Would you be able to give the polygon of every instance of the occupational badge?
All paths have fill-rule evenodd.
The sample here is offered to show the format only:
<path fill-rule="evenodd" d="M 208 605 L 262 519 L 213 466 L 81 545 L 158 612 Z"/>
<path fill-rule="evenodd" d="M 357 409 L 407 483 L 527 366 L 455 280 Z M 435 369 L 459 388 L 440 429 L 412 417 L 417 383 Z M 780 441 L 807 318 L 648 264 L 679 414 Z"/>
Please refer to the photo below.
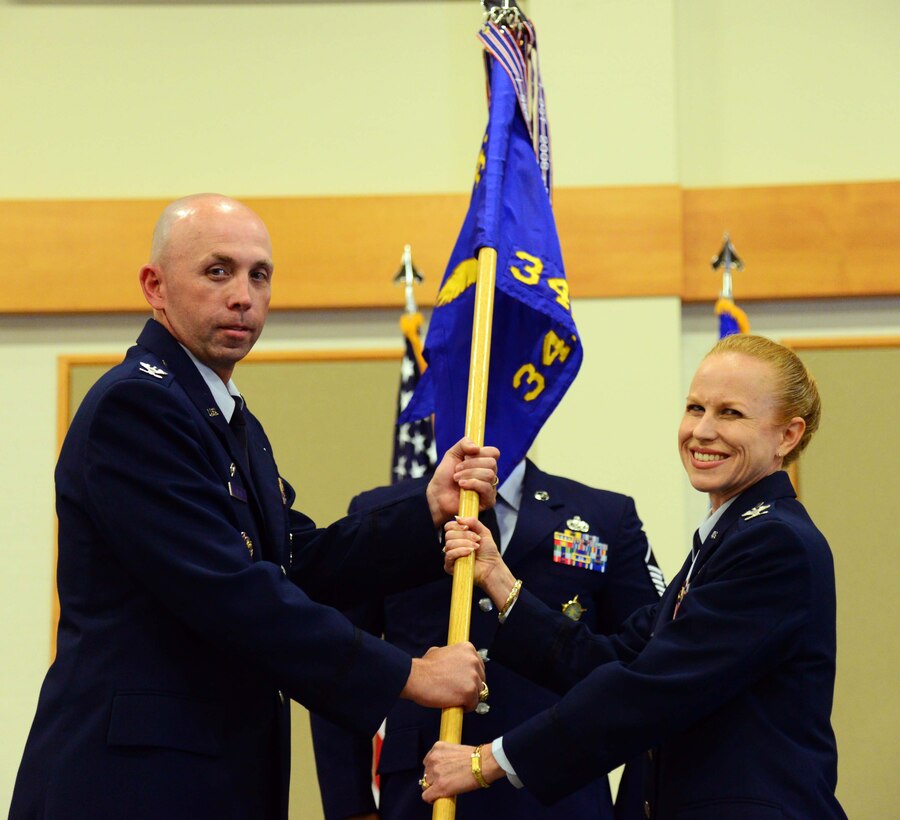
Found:
<path fill-rule="evenodd" d="M 227 485 L 229 493 L 232 497 L 247 504 L 248 498 L 247 491 L 242 485 L 238 476 L 235 475 L 234 464 L 231 464 L 232 472 L 231 471 L 232 480 L 228 481 Z"/>
<path fill-rule="evenodd" d="M 577 514 L 574 517 L 567 520 L 566 525 L 568 529 L 579 532 L 586 533 L 590 530 L 590 525 L 584 521 Z"/>
<path fill-rule="evenodd" d="M 562 613 L 567 617 L 574 621 L 580 620 L 583 615 L 587 610 L 583 606 L 578 599 L 578 595 L 575 595 L 574 598 L 562 605 Z"/>

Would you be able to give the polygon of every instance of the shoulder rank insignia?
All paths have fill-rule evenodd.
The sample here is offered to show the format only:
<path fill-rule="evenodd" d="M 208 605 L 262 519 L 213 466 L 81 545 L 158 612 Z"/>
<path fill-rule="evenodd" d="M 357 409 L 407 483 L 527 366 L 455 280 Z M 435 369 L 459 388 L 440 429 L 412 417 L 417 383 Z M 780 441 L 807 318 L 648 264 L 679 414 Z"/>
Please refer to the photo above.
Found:
<path fill-rule="evenodd" d="M 589 531 L 590 525 L 582 519 L 577 515 L 567 521 L 566 525 L 568 529 L 579 532 L 585 533 Z"/>
<path fill-rule="evenodd" d="M 140 362 L 140 366 L 139 371 L 146 374 L 154 377 L 160 379 L 167 375 L 167 371 L 163 370 L 163 369 L 145 362 Z"/>
<path fill-rule="evenodd" d="M 760 503 L 742 514 L 742 518 L 745 520 L 749 520 L 767 513 L 771 506 L 770 504 Z"/>
<path fill-rule="evenodd" d="M 574 598 L 562 605 L 562 612 L 564 615 L 572 620 L 576 621 L 580 620 L 583 615 L 587 610 L 578 600 L 578 595 L 575 595 Z"/>

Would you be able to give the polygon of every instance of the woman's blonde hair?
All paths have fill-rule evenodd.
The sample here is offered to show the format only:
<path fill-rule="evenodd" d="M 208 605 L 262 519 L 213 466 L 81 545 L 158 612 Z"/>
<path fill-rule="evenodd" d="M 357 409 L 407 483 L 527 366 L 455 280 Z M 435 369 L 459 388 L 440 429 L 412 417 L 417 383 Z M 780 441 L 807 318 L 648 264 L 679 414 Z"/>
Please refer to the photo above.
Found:
<path fill-rule="evenodd" d="M 783 458 L 784 467 L 796 460 L 808 444 L 819 425 L 821 414 L 821 401 L 815 380 L 797 355 L 789 349 L 767 338 L 750 334 L 733 334 L 720 339 L 708 353 L 706 357 L 726 353 L 738 353 L 758 359 L 772 365 L 778 380 L 775 398 L 782 417 L 781 422 L 786 423 L 795 417 L 802 417 L 806 423 L 806 428 L 797 446 Z"/>

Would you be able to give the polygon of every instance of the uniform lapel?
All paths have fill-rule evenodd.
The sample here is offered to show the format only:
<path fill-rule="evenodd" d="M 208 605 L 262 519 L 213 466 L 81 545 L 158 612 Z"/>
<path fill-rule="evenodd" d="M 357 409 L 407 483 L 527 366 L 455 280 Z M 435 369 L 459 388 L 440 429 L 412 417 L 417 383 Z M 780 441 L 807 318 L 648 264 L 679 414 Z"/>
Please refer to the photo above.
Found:
<path fill-rule="evenodd" d="M 552 534 L 570 513 L 570 511 L 552 478 L 537 468 L 532 462 L 528 461 L 524 478 L 522 497 L 513 534 L 504 556 L 504 560 L 511 568 L 521 561 L 536 548 L 544 548 L 547 553 L 546 557 L 548 561 L 552 560 L 553 539 Z"/>
<path fill-rule="evenodd" d="M 691 566 L 692 560 L 691 554 L 689 553 L 682 567 L 676 576 L 667 586 L 657 610 L 657 616 L 654 628 L 654 632 L 664 623 L 672 620 L 674 616 L 675 607 L 681 588 L 684 583 Z"/>
<path fill-rule="evenodd" d="M 151 319 L 147 323 L 138 340 L 138 344 L 148 349 L 160 358 L 164 366 L 175 375 L 179 384 L 196 407 L 199 413 L 213 428 L 236 465 L 240 467 L 248 484 L 250 480 L 249 466 L 244 457 L 242 448 L 224 416 L 220 411 L 203 377 L 177 341 L 161 324 Z"/>
<path fill-rule="evenodd" d="M 786 497 L 796 498 L 795 493 L 786 472 L 778 471 L 767 476 L 745 491 L 736 499 L 722 515 L 704 543 L 692 576 L 696 579 L 701 571 L 724 541 L 730 528 L 738 521 L 747 516 L 767 515 L 768 504 L 778 499 Z"/>
<path fill-rule="evenodd" d="M 281 553 L 285 516 L 285 503 L 284 490 L 274 465 L 273 455 L 266 450 L 266 440 L 260 424 L 245 408 L 248 425 L 249 453 L 252 482 L 267 536 L 266 541 L 270 554 L 265 557 L 277 563 L 284 563 L 284 557 Z M 273 490 L 277 487 L 279 492 Z"/>
<path fill-rule="evenodd" d="M 269 521 L 256 486 L 267 486 L 263 484 L 257 485 L 252 468 L 240 442 L 218 407 L 203 377 L 177 341 L 161 324 L 150 319 L 136 342 L 160 358 L 164 367 L 174 374 L 179 384 L 195 406 L 199 413 L 214 430 L 231 460 L 229 475 L 223 476 L 223 480 L 233 496 L 251 505 L 257 524 L 261 525 Z M 248 413 L 248 436 L 251 452 L 257 448 L 255 442 L 258 438 L 251 426 Z M 266 536 L 278 531 L 269 528 Z M 264 539 L 271 543 L 273 538 Z"/>
<path fill-rule="evenodd" d="M 705 569 L 712 557 L 727 539 L 727 533 L 736 522 L 743 517 L 755 514 L 766 514 L 764 505 L 777 499 L 796 496 L 787 474 L 783 471 L 776 471 L 743 492 L 725 511 L 702 545 L 691 573 L 691 585 L 702 583 Z M 669 585 L 660 605 L 657 626 L 664 621 L 672 619 L 676 600 L 692 563 L 691 555 L 689 554 L 683 567 L 676 577 Z"/>

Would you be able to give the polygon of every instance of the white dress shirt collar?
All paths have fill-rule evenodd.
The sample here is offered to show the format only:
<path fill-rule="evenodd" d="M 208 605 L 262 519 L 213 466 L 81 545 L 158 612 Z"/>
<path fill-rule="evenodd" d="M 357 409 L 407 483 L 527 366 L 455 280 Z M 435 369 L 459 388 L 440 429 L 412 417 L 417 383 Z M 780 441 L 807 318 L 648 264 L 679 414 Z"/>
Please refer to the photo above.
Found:
<path fill-rule="evenodd" d="M 499 546 L 502 556 L 511 540 L 515 528 L 523 494 L 523 483 L 526 466 L 526 462 L 523 458 L 498 488 L 498 494 L 495 509 L 500 536 L 500 542 Z"/>
<path fill-rule="evenodd" d="M 212 393 L 215 402 L 226 421 L 230 423 L 231 417 L 234 411 L 236 397 L 242 399 L 241 395 L 233 380 L 229 379 L 227 384 L 209 367 L 196 358 L 192 352 L 183 345 L 181 345 L 198 370 Z"/>
<path fill-rule="evenodd" d="M 708 512 L 706 517 L 701 523 L 698 528 L 699 536 L 702 544 L 706 539 L 729 506 L 736 500 L 737 495 L 722 504 L 713 512 Z"/>

